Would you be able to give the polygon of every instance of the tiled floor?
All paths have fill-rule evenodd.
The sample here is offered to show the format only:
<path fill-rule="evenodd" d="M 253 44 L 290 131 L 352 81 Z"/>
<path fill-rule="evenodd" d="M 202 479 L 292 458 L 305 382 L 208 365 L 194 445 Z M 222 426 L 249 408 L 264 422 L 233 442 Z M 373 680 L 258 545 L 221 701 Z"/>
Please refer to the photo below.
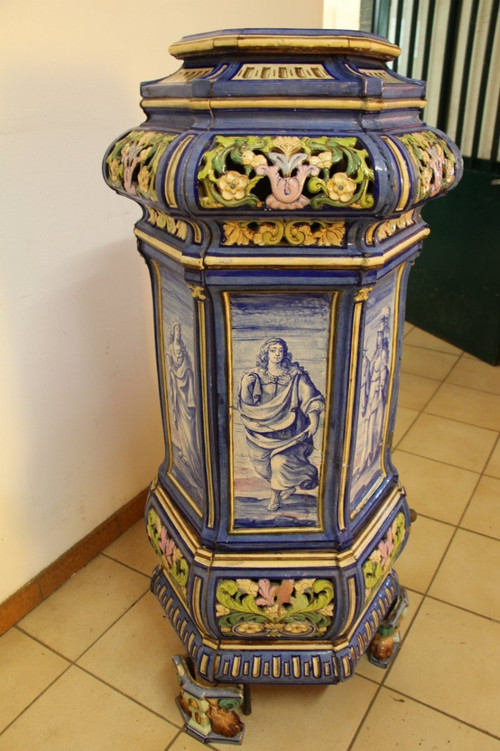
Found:
<path fill-rule="evenodd" d="M 500 600 L 497 578 L 500 567 L 500 441 L 500 368 L 493 368 L 410 326 L 406 330 L 400 401 L 394 457 L 413 507 L 419 514 L 408 546 L 396 567 L 411 596 L 410 612 L 403 625 L 404 645 L 392 668 L 384 673 L 363 659 L 354 678 L 339 686 L 274 688 L 262 686 L 253 688 L 253 714 L 247 718 L 243 747 L 248 751 L 371 751 L 414 750 L 491 751 L 500 749 L 500 629 Z M 178 691 L 170 658 L 181 647 L 148 588 L 148 577 L 156 562 L 140 523 L 113 544 L 0 639 L 0 751 L 197 751 L 203 747 L 185 734 L 173 699 Z"/>

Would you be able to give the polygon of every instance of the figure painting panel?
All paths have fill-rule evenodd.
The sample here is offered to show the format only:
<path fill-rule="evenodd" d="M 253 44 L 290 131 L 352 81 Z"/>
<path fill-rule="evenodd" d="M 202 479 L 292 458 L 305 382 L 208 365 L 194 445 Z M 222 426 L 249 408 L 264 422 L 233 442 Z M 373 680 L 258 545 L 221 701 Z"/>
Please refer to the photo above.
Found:
<path fill-rule="evenodd" d="M 385 437 L 385 429 L 388 404 L 394 329 L 395 289 L 396 276 L 392 274 L 377 286 L 366 303 L 365 324 L 362 348 L 362 371 L 356 425 L 356 438 L 351 491 L 351 509 L 355 510 L 367 492 L 381 476 L 381 454 Z"/>
<path fill-rule="evenodd" d="M 202 484 L 203 470 L 200 435 L 200 403 L 198 386 L 195 379 L 194 360 L 195 347 L 194 338 L 194 306 L 192 296 L 184 281 L 172 274 L 162 279 L 162 297 L 164 341 L 164 367 L 168 406 L 168 425 L 172 455 L 170 462 L 170 471 L 174 479 L 178 481 L 198 507 L 202 507 Z"/>
<path fill-rule="evenodd" d="M 233 348 L 233 440 L 234 520 L 236 528 L 316 527 L 319 522 L 319 489 L 321 468 L 330 319 L 332 295 L 302 295 L 291 293 L 255 295 L 232 295 L 231 300 L 231 317 Z"/>

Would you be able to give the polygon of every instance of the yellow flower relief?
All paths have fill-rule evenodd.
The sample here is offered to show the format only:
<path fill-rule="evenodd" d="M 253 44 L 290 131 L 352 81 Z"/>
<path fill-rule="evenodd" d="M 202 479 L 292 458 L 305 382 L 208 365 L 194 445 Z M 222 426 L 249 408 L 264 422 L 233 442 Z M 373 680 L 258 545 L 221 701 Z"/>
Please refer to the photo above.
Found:
<path fill-rule="evenodd" d="M 140 189 L 143 193 L 147 193 L 149 189 L 150 177 L 150 173 L 147 167 L 143 166 L 138 174 L 138 184 Z"/>
<path fill-rule="evenodd" d="M 242 155 L 242 161 L 244 165 L 249 166 L 255 169 L 258 165 L 267 165 L 267 160 L 263 154 L 256 154 L 250 150 L 246 150 Z"/>
<path fill-rule="evenodd" d="M 309 159 L 309 163 L 321 169 L 323 168 L 328 169 L 332 166 L 332 155 L 330 151 L 322 152 L 316 156 L 311 156 Z"/>
<path fill-rule="evenodd" d="M 329 198 L 335 201 L 339 201 L 343 203 L 348 203 L 351 199 L 356 190 L 357 186 L 356 182 L 350 178 L 344 173 L 336 173 L 327 183 L 327 190 Z"/>
<path fill-rule="evenodd" d="M 216 182 L 223 199 L 227 201 L 237 201 L 243 199 L 246 194 L 246 190 L 248 182 L 248 177 L 236 171 L 232 170 L 226 173 Z"/>

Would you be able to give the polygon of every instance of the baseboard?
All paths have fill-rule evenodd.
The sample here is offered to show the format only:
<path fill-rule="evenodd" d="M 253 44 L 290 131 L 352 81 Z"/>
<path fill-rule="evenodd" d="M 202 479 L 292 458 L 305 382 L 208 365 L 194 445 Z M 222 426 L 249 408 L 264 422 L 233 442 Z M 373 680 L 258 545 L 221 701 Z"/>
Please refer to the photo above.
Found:
<path fill-rule="evenodd" d="M 145 489 L 106 520 L 6 600 L 0 604 L 0 635 L 5 632 L 33 609 L 110 544 L 119 537 L 131 526 L 142 518 L 148 493 Z"/>

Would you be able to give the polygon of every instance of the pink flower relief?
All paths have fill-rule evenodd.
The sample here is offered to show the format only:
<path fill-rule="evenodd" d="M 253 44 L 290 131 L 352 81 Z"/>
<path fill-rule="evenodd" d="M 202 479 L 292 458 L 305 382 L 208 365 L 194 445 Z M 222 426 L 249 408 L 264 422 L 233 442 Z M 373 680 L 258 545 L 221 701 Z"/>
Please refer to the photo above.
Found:
<path fill-rule="evenodd" d="M 173 558 L 176 548 L 174 541 L 168 535 L 164 526 L 161 531 L 160 540 L 160 547 L 165 558 L 169 569 L 173 564 Z"/>
<path fill-rule="evenodd" d="M 378 547 L 381 554 L 381 558 L 380 563 L 383 569 L 389 561 L 392 552 L 394 548 L 393 535 L 392 530 L 390 527 L 385 537 L 380 542 Z"/>

